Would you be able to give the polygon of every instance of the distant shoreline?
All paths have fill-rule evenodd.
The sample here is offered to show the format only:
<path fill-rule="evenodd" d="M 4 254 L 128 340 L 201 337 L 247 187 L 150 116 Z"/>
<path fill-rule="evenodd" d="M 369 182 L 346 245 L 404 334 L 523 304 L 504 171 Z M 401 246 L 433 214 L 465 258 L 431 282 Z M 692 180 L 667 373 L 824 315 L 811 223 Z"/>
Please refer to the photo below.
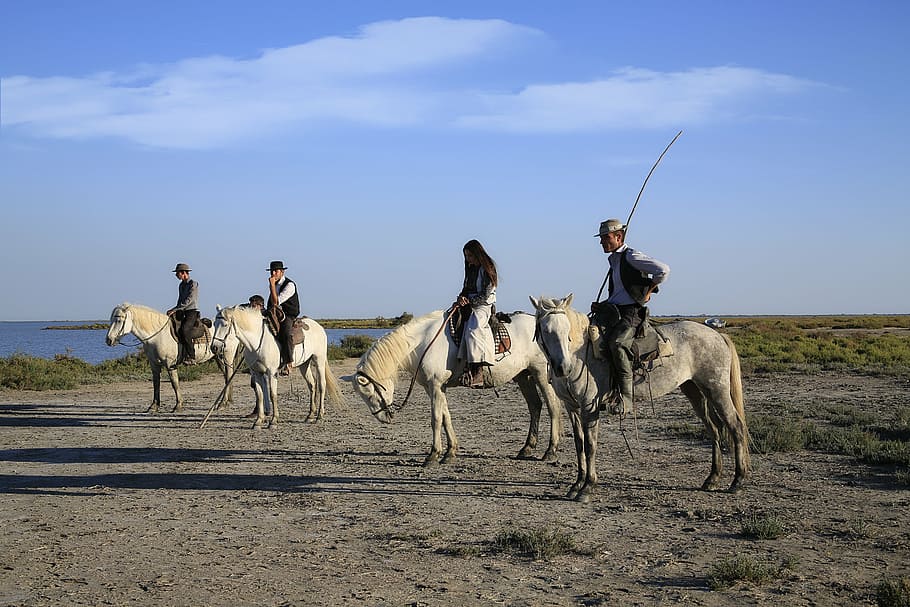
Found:
<path fill-rule="evenodd" d="M 397 325 L 390 322 L 395 319 L 388 320 L 380 319 L 316 319 L 325 329 L 382 329 L 393 328 Z M 100 322 L 75 325 L 50 325 L 42 328 L 42 330 L 106 330 L 110 327 L 108 323 Z"/>

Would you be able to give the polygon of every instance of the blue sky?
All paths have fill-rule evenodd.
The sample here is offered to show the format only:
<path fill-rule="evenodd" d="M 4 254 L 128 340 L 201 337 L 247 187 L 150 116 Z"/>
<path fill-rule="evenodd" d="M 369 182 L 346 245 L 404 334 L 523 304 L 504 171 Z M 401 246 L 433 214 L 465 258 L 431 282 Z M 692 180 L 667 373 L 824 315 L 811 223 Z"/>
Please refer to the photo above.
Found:
<path fill-rule="evenodd" d="M 302 291 L 303 313 L 315 317 L 373 317 L 446 308 L 461 288 L 463 243 L 477 237 L 500 266 L 499 309 L 529 309 L 528 296 L 574 294 L 580 308 L 596 296 L 607 265 L 594 234 L 601 219 L 627 216 L 650 166 L 679 129 L 683 132 L 649 182 L 632 222 L 628 243 L 670 264 L 671 276 L 651 305 L 656 315 L 907 313 L 908 239 L 908 96 L 910 3 L 901 1 L 583 2 L 160 2 L 2 0 L 0 48 L 0 286 L 0 320 L 99 319 L 124 300 L 166 309 L 176 300 L 175 263 L 188 262 L 200 284 L 203 313 L 266 291 L 268 261 L 281 258 Z"/>

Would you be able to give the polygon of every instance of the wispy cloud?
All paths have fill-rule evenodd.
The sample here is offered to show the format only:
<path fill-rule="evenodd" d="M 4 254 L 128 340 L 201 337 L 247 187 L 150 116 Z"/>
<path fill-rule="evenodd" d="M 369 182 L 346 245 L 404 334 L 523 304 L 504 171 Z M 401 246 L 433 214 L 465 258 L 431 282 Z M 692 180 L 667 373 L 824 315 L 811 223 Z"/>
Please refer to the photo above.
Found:
<path fill-rule="evenodd" d="M 523 132 L 563 132 L 597 129 L 674 127 L 727 119 L 741 115 L 745 107 L 754 105 L 756 99 L 800 92 L 817 85 L 810 81 L 748 68 L 732 67 L 713 67 L 666 73 L 630 68 L 619 70 L 610 77 L 591 81 L 529 86 L 513 95 L 484 95 L 484 108 L 476 114 L 461 117 L 457 122 L 466 127 Z"/>
<path fill-rule="evenodd" d="M 541 31 L 500 20 L 461 20 L 425 17 L 368 24 L 351 37 L 328 37 L 289 47 L 264 50 L 257 57 L 240 59 L 220 56 L 192 58 L 172 64 L 139 66 L 130 73 L 101 73 L 81 78 L 12 76 L 2 80 L 3 103 L 0 124 L 40 137 L 63 138 L 117 137 L 151 146 L 182 148 L 211 148 L 285 129 L 315 127 L 338 121 L 386 127 L 432 124 L 465 128 L 516 131 L 562 131 L 689 124 L 737 110 L 734 101 L 800 91 L 812 83 L 787 76 L 743 68 L 715 67 L 668 74 L 627 68 L 606 79 L 558 84 L 531 84 L 513 95 L 485 93 L 480 85 L 434 87 L 431 83 L 444 81 L 447 69 L 472 65 L 546 39 Z"/>

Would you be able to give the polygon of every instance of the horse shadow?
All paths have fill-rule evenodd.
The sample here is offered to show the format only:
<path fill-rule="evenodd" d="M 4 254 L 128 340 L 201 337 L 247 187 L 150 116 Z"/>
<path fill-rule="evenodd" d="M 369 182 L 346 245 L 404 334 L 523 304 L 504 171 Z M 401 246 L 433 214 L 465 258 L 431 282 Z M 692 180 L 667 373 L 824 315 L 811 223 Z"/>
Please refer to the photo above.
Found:
<path fill-rule="evenodd" d="M 486 479 L 441 478 L 434 474 L 410 478 L 372 474 L 358 475 L 306 475 L 239 473 L 119 472 L 84 475 L 74 472 L 57 474 L 0 474 L 0 494 L 103 495 L 113 490 L 240 491 L 262 491 L 288 494 L 307 493 L 379 495 L 406 495 L 464 497 L 469 496 L 540 500 L 548 497 L 528 494 L 529 485 L 550 488 L 549 483 Z M 271 464 L 311 463 L 316 460 L 332 461 L 344 456 L 356 459 L 366 466 L 406 465 L 411 456 L 397 452 L 369 452 L 258 450 L 206 449 L 65 447 L 65 448 L 0 449 L 0 461 L 45 464 L 159 464 L 163 463 L 228 464 L 248 463 Z"/>

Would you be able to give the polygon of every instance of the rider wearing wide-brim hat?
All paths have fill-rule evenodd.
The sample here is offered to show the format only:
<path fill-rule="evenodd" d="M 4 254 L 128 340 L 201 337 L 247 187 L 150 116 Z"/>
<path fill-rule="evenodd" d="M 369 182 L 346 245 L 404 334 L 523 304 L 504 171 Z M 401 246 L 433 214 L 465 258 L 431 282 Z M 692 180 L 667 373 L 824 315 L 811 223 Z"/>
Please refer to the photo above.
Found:
<path fill-rule="evenodd" d="M 181 323 L 177 331 L 178 337 L 183 348 L 183 363 L 188 364 L 195 364 L 195 347 L 191 333 L 199 321 L 200 315 L 198 308 L 198 283 L 190 278 L 191 267 L 185 263 L 178 263 L 173 271 L 176 277 L 181 281 L 178 287 L 178 297 L 176 305 L 167 311 L 168 316 L 173 315 Z"/>
<path fill-rule="evenodd" d="M 279 322 L 278 338 L 279 348 L 281 352 L 281 363 L 280 374 L 287 375 L 293 362 L 293 351 L 292 334 L 294 321 L 300 314 L 299 298 L 296 284 L 285 276 L 286 267 L 282 261 L 271 261 L 268 270 L 270 272 L 269 285 L 268 310 L 276 316 Z M 277 314 L 277 309 L 281 309 L 281 314 Z"/>
<path fill-rule="evenodd" d="M 619 219 L 609 219 L 601 223 L 597 235 L 604 252 L 609 254 L 609 296 L 605 301 L 592 303 L 591 310 L 596 322 L 604 327 L 606 332 L 601 343 L 601 350 L 607 360 L 611 360 L 614 371 L 615 385 L 623 402 L 616 403 L 615 410 L 622 413 L 630 410 L 632 403 L 632 361 L 631 347 L 637 330 L 644 320 L 647 312 L 644 308 L 653 293 L 658 292 L 658 285 L 667 280 L 670 270 L 668 265 L 628 246 L 625 242 L 626 226 Z"/>

